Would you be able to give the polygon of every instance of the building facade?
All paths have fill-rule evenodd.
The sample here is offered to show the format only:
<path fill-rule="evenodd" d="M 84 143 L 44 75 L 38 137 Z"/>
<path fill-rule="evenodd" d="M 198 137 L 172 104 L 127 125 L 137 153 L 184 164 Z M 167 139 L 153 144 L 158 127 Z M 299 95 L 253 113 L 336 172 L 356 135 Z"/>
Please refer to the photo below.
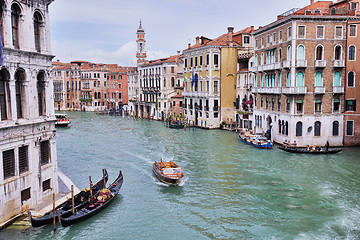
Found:
<path fill-rule="evenodd" d="M 48 7 L 52 0 L 36 1 L 13 1 L 5 0 L 0 2 L 1 24 L 3 51 L 3 61 L 0 73 L 0 144 L 1 148 L 0 161 L 0 186 L 0 222 L 2 223 L 14 216 L 39 203 L 44 199 L 58 192 L 58 186 L 55 123 L 53 99 L 52 66 L 51 62 L 52 58 L 50 42 L 50 32 Z"/>
<path fill-rule="evenodd" d="M 253 121 L 255 122 L 254 131 L 258 133 L 270 132 L 274 141 L 281 143 L 285 141 L 296 142 L 299 146 L 314 145 L 325 145 L 327 140 L 333 146 L 342 146 L 344 141 L 344 129 L 345 87 L 347 72 L 346 60 L 348 52 L 347 37 L 348 21 L 357 17 L 349 11 L 334 11 L 331 6 L 332 2 L 318 1 L 302 9 L 293 9 L 279 16 L 277 21 L 259 29 L 253 33 L 255 40 L 255 58 L 252 70 L 254 74 L 254 84 L 253 93 L 256 94 Z"/>

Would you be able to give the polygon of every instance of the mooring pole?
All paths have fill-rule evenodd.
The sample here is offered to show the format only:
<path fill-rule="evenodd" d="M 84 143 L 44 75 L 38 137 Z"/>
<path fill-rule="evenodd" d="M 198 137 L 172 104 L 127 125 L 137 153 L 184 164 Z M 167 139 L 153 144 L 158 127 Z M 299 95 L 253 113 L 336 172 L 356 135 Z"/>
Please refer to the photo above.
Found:
<path fill-rule="evenodd" d="M 71 185 L 71 189 L 72 201 L 72 213 L 75 214 L 74 203 L 74 187 L 75 186 Z"/>
<path fill-rule="evenodd" d="M 55 193 L 53 193 L 53 219 L 54 233 L 56 230 L 56 217 L 55 214 L 56 216 L 55 207 Z M 58 217 L 60 217 L 59 215 Z"/>

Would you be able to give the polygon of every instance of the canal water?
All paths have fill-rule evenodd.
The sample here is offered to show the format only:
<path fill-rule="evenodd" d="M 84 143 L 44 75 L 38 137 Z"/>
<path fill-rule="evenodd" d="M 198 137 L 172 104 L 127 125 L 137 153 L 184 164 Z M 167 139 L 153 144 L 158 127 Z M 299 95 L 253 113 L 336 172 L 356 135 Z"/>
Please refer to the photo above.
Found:
<path fill-rule="evenodd" d="M 338 154 L 319 156 L 301 155 L 283 152 L 277 149 L 269 150 L 258 150 L 241 142 L 234 132 L 215 130 L 185 130 L 168 129 L 160 122 L 108 116 L 79 112 L 72 112 L 67 114 L 71 121 L 71 127 L 57 130 L 57 142 L 58 166 L 79 188 L 88 187 L 88 175 L 95 181 L 101 177 L 101 169 L 106 168 L 109 173 L 109 182 L 113 181 L 121 169 L 125 175 L 123 187 L 112 205 L 97 215 L 85 221 L 66 228 L 59 226 L 54 234 L 51 226 L 23 229 L 9 228 L 0 232 L 0 239 L 155 239 L 348 239 L 360 239 L 360 148 L 350 148 Z M 182 167 L 185 177 L 179 186 L 169 186 L 158 181 L 152 173 L 152 162 L 162 159 L 175 161 Z"/>

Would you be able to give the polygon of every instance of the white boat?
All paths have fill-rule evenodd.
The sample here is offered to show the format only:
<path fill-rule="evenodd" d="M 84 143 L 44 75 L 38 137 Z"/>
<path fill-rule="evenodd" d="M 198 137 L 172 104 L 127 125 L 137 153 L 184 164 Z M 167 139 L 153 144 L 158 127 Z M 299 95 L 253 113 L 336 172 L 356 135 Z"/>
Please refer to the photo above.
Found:
<path fill-rule="evenodd" d="M 66 114 L 61 114 L 57 113 L 56 115 L 55 113 L 55 116 L 57 120 L 55 123 L 55 126 L 62 127 L 66 127 L 70 124 L 70 120 L 68 119 Z"/>

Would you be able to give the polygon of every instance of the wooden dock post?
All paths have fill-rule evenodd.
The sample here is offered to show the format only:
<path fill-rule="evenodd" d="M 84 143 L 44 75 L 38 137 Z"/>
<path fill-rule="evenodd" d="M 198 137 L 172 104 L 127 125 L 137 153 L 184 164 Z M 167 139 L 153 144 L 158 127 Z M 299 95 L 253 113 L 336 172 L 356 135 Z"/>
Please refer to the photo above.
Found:
<path fill-rule="evenodd" d="M 91 199 L 90 197 L 91 200 L 93 198 L 92 189 L 92 183 L 91 176 L 89 176 L 90 188 L 90 195 Z"/>
<path fill-rule="evenodd" d="M 74 203 L 74 187 L 75 186 L 71 185 L 71 189 L 72 201 L 72 213 L 75 214 Z"/>
<path fill-rule="evenodd" d="M 55 193 L 53 193 L 53 219 L 54 233 L 56 230 L 56 219 L 55 204 Z M 59 218 L 61 217 L 59 216 L 58 216 Z"/>

